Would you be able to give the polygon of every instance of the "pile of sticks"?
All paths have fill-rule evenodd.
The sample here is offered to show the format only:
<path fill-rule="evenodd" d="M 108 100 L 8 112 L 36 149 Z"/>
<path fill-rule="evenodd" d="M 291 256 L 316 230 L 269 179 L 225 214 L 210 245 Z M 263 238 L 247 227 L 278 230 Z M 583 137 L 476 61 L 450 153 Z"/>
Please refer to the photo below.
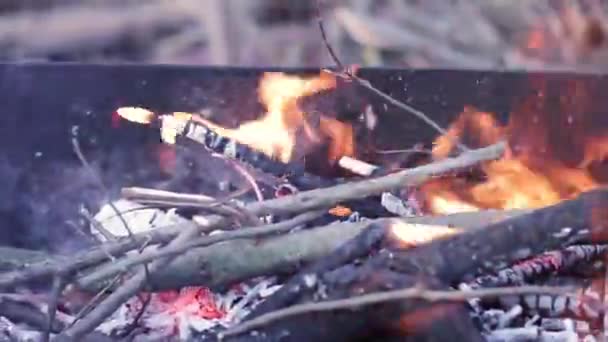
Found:
<path fill-rule="evenodd" d="M 608 203 L 608 191 L 597 190 L 554 206 L 532 211 L 486 211 L 442 216 L 396 217 L 337 223 L 316 227 L 309 224 L 336 205 L 405 187 L 412 187 L 448 172 L 470 168 L 482 162 L 500 158 L 505 148 L 504 142 L 484 148 L 465 152 L 458 156 L 396 173 L 244 204 L 218 201 L 204 196 L 138 188 L 123 188 L 123 198 L 142 203 L 163 203 L 169 207 L 195 207 L 204 213 L 183 224 L 165 227 L 106 242 L 93 249 L 72 256 L 42 259 L 37 253 L 30 260 L 22 254 L 11 259 L 22 267 L 0 273 L 0 288 L 6 291 L 38 281 L 53 281 L 45 327 L 47 337 L 53 335 L 57 341 L 79 341 L 88 336 L 126 301 L 144 290 L 162 290 L 193 286 L 221 289 L 240 281 L 263 275 L 292 275 L 283 287 L 264 302 L 241 324 L 220 333 L 219 337 L 230 340 L 250 339 L 255 335 L 261 340 L 274 340 L 286 334 L 297 340 L 348 340 L 363 336 L 435 339 L 456 334 L 466 340 L 483 340 L 482 332 L 464 312 L 463 301 L 473 298 L 497 297 L 506 293 L 506 289 L 489 287 L 511 285 L 512 279 L 505 275 L 491 276 L 507 266 L 542 253 L 584 243 L 604 242 L 606 221 L 602 210 Z M 93 292 L 102 291 L 94 308 L 67 326 L 58 325 L 54 315 L 62 296 L 75 290 Z M 564 288 L 524 286 L 508 289 L 512 294 L 565 296 Z M 606 248 L 585 249 L 577 246 L 571 260 L 598 258 Z M 485 280 L 469 283 L 473 289 L 465 291 L 447 291 L 471 276 L 487 275 Z M 538 267 L 518 274 L 555 271 Z M 263 223 L 268 215 L 283 218 L 272 223 Z M 222 234 L 208 234 L 221 229 Z M 349 329 L 335 329 L 338 324 Z"/>

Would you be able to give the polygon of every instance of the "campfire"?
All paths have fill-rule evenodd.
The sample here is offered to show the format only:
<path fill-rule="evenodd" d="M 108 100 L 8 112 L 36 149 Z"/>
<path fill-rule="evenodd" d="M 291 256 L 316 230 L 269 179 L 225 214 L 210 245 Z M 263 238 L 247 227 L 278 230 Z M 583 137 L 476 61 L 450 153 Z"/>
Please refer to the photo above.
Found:
<path fill-rule="evenodd" d="M 244 178 L 246 186 L 221 198 L 193 192 L 177 192 L 160 187 L 123 186 L 120 196 L 86 217 L 97 248 L 47 260 L 35 252 L 22 250 L 1 276 L 0 332 L 15 339 L 39 338 L 56 340 L 115 339 L 130 337 L 140 340 L 160 339 L 284 340 L 337 340 L 415 337 L 440 339 L 506 341 L 544 339 L 563 341 L 603 334 L 604 265 L 606 220 L 603 211 L 608 201 L 603 185 L 604 131 L 586 106 L 584 85 L 573 82 L 576 101 L 564 100 L 558 115 L 525 101 L 514 108 L 506 123 L 493 113 L 468 105 L 426 151 L 418 148 L 396 162 L 371 157 L 359 144 L 361 130 L 375 129 L 371 124 L 344 120 L 304 104 L 346 86 L 334 72 L 322 71 L 315 75 L 266 71 L 258 80 L 255 93 L 263 111 L 233 126 L 221 124 L 206 112 L 162 112 L 141 106 L 115 107 L 112 128 L 127 124 L 156 132 L 164 148 L 156 150 L 160 170 L 173 173 L 178 167 L 176 148 L 220 160 Z M 331 172 L 321 175 L 309 171 L 310 158 L 320 159 Z M 74 148 L 87 171 L 94 172 L 75 137 Z M 365 106 L 362 114 L 379 121 L 371 106 Z M 47 280 L 46 291 L 34 288 L 37 280 Z"/>

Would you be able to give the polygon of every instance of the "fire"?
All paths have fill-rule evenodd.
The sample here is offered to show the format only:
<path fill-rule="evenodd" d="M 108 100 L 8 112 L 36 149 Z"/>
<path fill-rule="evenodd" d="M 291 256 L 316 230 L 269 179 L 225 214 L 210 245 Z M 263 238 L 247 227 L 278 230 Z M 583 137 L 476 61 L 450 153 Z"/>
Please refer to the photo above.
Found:
<path fill-rule="evenodd" d="M 258 98 L 267 111 L 258 119 L 242 123 L 238 128 L 226 128 L 205 119 L 197 115 L 186 113 L 173 113 L 173 116 L 166 116 L 163 125 L 163 140 L 169 143 L 174 143 L 174 133 L 164 128 L 165 124 L 178 123 L 184 120 L 192 120 L 202 124 L 221 135 L 246 145 L 282 162 L 288 162 L 294 159 L 296 152 L 296 146 L 306 146 L 306 142 L 317 143 L 328 141 L 328 159 L 331 163 L 335 163 L 343 156 L 354 156 L 354 133 L 351 125 L 323 115 L 319 115 L 317 125 L 311 114 L 302 110 L 299 101 L 304 98 L 324 91 L 333 90 L 336 86 L 336 77 L 328 72 L 321 72 L 319 76 L 309 77 L 304 77 L 275 72 L 268 72 L 263 75 L 258 86 Z M 117 114 L 130 121 L 146 124 L 154 120 L 155 114 L 145 109 L 130 107 L 126 107 L 118 109 Z"/>
<path fill-rule="evenodd" d="M 485 146 L 503 139 L 509 140 L 509 150 L 502 159 L 485 163 L 471 173 L 438 179 L 422 186 L 425 208 L 431 212 L 444 214 L 485 209 L 510 209 L 537 208 L 551 205 L 597 187 L 602 183 L 595 169 L 608 155 L 608 136 L 595 133 L 602 130 L 596 119 L 592 118 L 590 107 L 591 99 L 580 82 L 568 83 L 566 90 L 571 94 L 561 105 L 560 114 L 549 115 L 539 103 L 531 100 L 525 102 L 510 115 L 510 121 L 503 126 L 492 114 L 467 107 L 444 135 L 437 138 L 432 152 L 435 159 L 448 157 L 455 150 L 453 141 L 458 140 L 472 147 Z"/>
<path fill-rule="evenodd" d="M 399 245 L 402 248 L 412 248 L 429 242 L 438 239 L 449 237 L 457 234 L 462 231 L 458 228 L 453 228 L 445 226 L 407 223 L 400 220 L 392 220 L 389 224 L 389 231 L 391 235 Z"/>
<path fill-rule="evenodd" d="M 258 89 L 259 100 L 266 107 L 266 112 L 260 119 L 244 123 L 235 129 L 229 129 L 207 122 L 202 122 L 220 134 L 231 138 L 241 143 L 245 144 L 281 161 L 288 162 L 293 158 L 298 137 L 305 137 L 313 142 L 319 142 L 324 137 L 330 139 L 330 145 L 328 159 L 333 162 L 344 155 L 352 155 L 354 151 L 354 137 L 352 126 L 322 115 L 317 130 L 309 121 L 307 115 L 300 107 L 298 101 L 303 98 L 324 91 L 336 88 L 336 77 L 328 73 L 322 72 L 319 76 L 306 78 L 279 73 L 265 73 L 260 81 Z"/>
<path fill-rule="evenodd" d="M 151 123 L 154 119 L 156 115 L 152 112 L 146 109 L 137 107 L 123 107 L 116 110 L 116 114 L 125 119 L 132 122 L 143 124 L 147 124 Z"/>

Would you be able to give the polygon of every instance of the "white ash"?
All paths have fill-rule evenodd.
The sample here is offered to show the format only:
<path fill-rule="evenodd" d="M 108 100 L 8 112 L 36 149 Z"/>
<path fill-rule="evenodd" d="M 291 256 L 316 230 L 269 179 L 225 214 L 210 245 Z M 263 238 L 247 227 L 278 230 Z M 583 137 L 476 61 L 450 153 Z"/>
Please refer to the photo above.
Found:
<path fill-rule="evenodd" d="M 112 202 L 114 206 L 120 213 L 119 216 L 112 206 L 108 204 L 104 205 L 97 214 L 93 217 L 102 228 L 115 237 L 127 237 L 129 234 L 122 220 L 124 220 L 133 234 L 149 232 L 150 230 L 161 227 L 181 223 L 185 223 L 188 221 L 176 213 L 175 209 L 168 210 L 167 212 L 156 208 L 149 208 L 137 203 L 123 199 Z M 95 225 L 91 225 L 91 230 L 94 236 L 102 242 L 107 240 L 103 233 L 99 232 L 99 229 Z"/>
<path fill-rule="evenodd" d="M 213 293 L 207 289 L 194 287 L 181 289 L 175 295 L 175 299 L 164 300 L 161 293 L 153 293 L 152 298 L 141 318 L 140 323 L 147 331 L 146 335 L 137 337 L 144 340 L 172 337 L 177 337 L 181 340 L 188 340 L 193 333 L 200 333 L 223 327 L 228 327 L 239 322 L 258 304 L 281 287 L 273 277 L 252 279 L 222 293 Z M 129 235 L 121 219 L 125 220 L 132 233 L 144 233 L 157 228 L 186 221 L 186 219 L 176 214 L 174 210 L 163 211 L 159 209 L 146 207 L 128 200 L 121 199 L 112 203 L 122 215 L 122 219 L 108 203 L 93 217 L 103 229 L 115 237 L 124 237 Z M 96 330 L 111 336 L 123 330 L 131 324 L 139 312 L 142 302 L 139 297 L 134 297 L 122 306 Z M 91 229 L 95 237 L 102 242 L 107 238 L 93 224 Z M 203 300 L 187 291 L 198 291 L 208 295 Z M 200 310 L 211 310 L 213 318 L 205 317 Z M 210 235 L 221 234 L 224 230 L 214 230 Z M 266 217 L 270 222 L 273 217 Z"/>
<path fill-rule="evenodd" d="M 515 319 L 522 315 L 523 311 L 523 309 L 520 305 L 516 305 L 508 311 L 499 317 L 497 324 L 497 327 L 500 329 L 505 328 L 511 326 L 511 325 Z"/>
<path fill-rule="evenodd" d="M 538 327 L 523 327 L 521 328 L 511 328 L 495 330 L 485 336 L 488 342 L 578 342 L 578 335 L 572 331 L 566 331 L 554 332 L 544 331 Z"/>
<path fill-rule="evenodd" d="M 412 217 L 417 215 L 419 211 L 417 201 L 416 203 L 412 202 L 415 201 L 412 196 L 407 202 L 397 196 L 396 196 L 389 192 L 384 192 L 381 196 L 381 205 L 389 212 L 396 215 L 403 217 Z"/>

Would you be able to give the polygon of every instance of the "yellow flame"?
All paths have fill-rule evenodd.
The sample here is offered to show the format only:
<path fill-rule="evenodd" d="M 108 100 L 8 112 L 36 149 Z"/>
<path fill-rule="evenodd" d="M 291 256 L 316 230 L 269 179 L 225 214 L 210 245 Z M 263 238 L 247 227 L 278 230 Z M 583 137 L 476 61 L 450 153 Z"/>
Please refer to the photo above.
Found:
<path fill-rule="evenodd" d="M 151 111 L 143 108 L 137 107 L 122 107 L 118 109 L 117 108 L 116 112 L 119 116 L 127 120 L 132 122 L 144 124 L 148 124 L 152 122 L 156 115 Z"/>

